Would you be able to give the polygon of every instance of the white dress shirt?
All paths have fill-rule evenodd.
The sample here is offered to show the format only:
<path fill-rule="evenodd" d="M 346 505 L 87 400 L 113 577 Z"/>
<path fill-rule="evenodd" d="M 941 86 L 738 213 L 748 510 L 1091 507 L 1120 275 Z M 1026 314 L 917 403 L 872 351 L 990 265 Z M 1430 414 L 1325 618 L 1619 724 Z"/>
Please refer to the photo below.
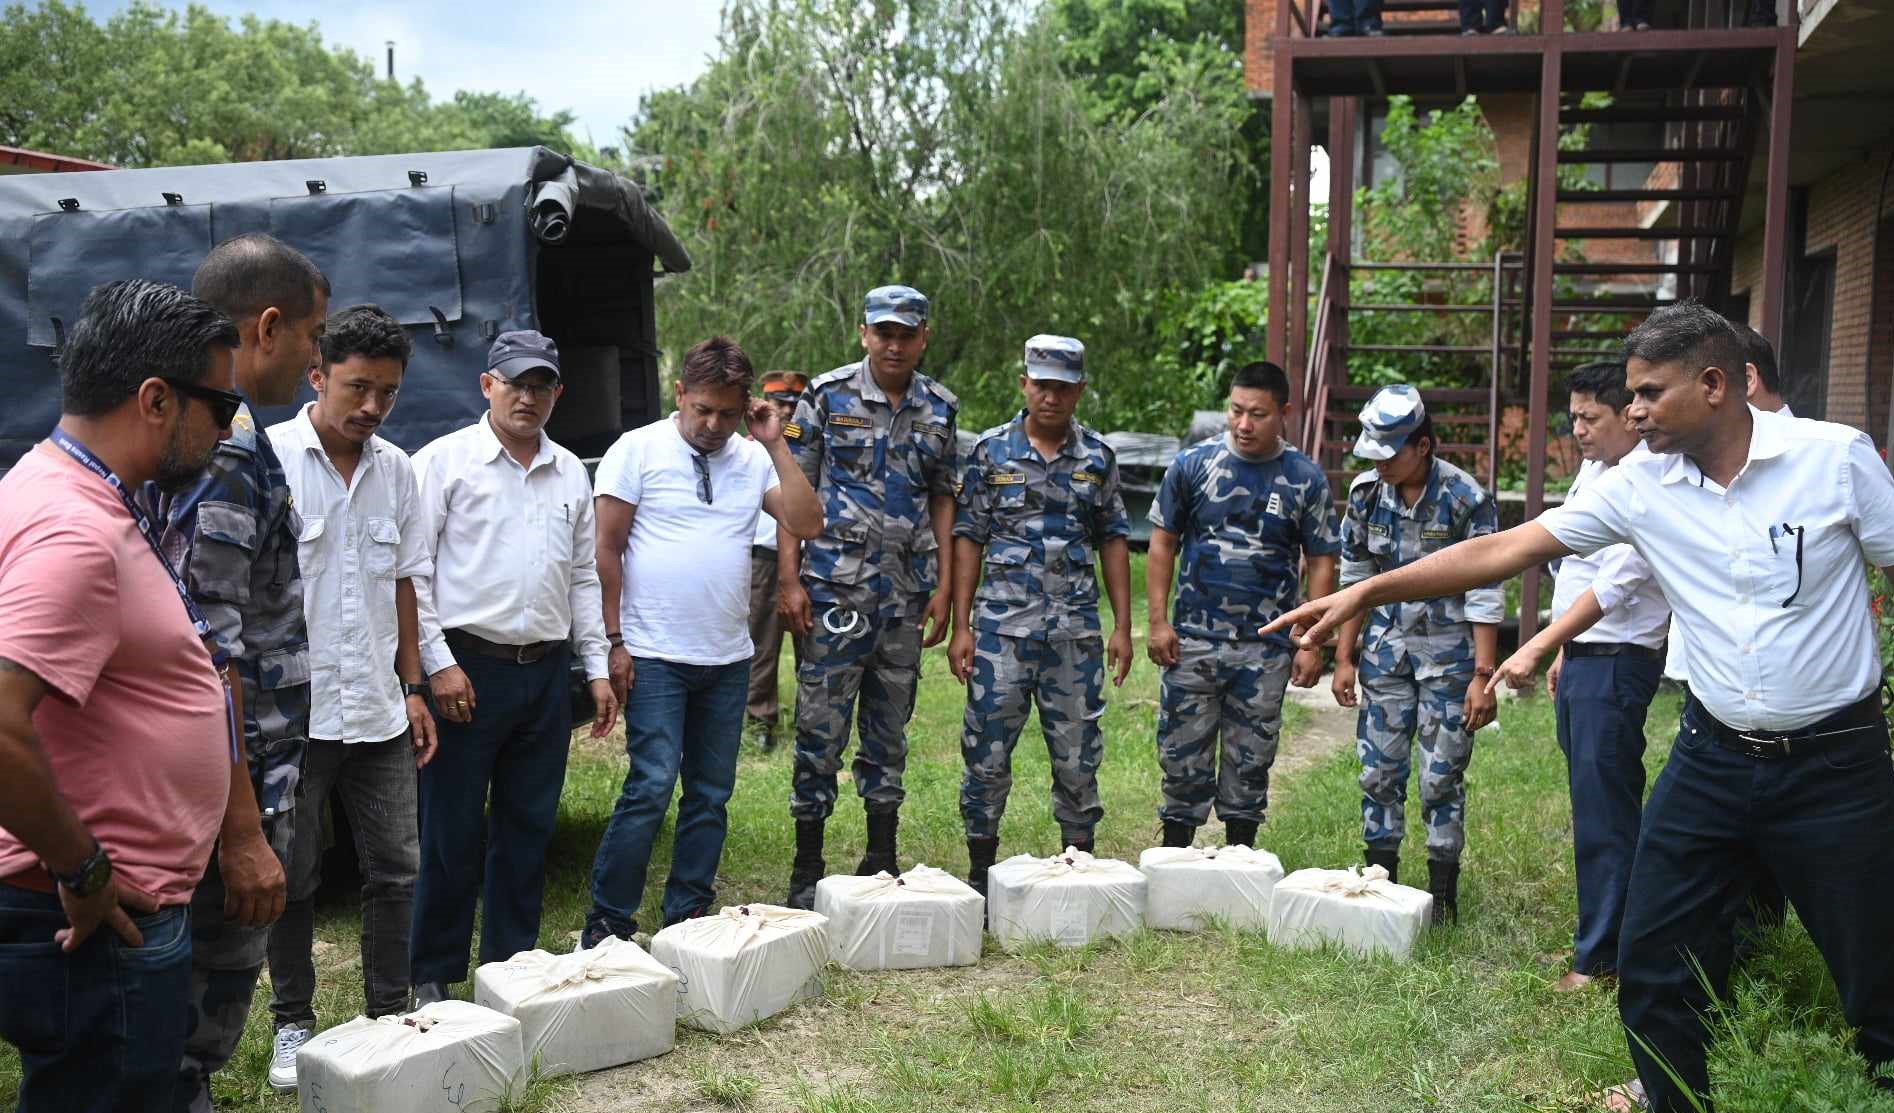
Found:
<path fill-rule="evenodd" d="M 623 562 L 620 628 L 631 656 L 713 667 L 751 659 L 755 650 L 748 631 L 751 550 L 764 495 L 780 482 L 768 451 L 752 440 L 735 435 L 706 459 L 711 485 L 711 502 L 702 502 L 694 457 L 700 455 L 682 437 L 672 416 L 624 434 L 603 457 L 596 476 L 596 494 L 623 500 L 635 508 Z"/>
<path fill-rule="evenodd" d="M 1847 426 L 1751 411 L 1754 425 L 1747 461 L 1727 488 L 1719 487 L 1682 454 L 1628 458 L 1538 521 L 1562 544 L 1582 554 L 1627 542 L 1650 564 L 1678 619 L 1692 693 L 1718 720 L 1735 729 L 1792 730 L 1807 726 L 1876 691 L 1882 675 L 1866 582 L 1866 564 L 1894 565 L 1894 478 L 1866 436 Z"/>
<path fill-rule="evenodd" d="M 590 481 L 580 459 L 541 433 L 537 453 L 529 466 L 522 466 L 504 447 L 484 414 L 478 422 L 432 441 L 413 456 L 419 490 L 421 532 L 431 551 L 431 575 L 416 579 L 423 667 L 430 676 L 455 664 L 444 630 L 460 629 L 491 642 L 516 646 L 570 639 L 589 679 L 607 679 L 607 644 L 595 557 L 596 533 Z"/>
<path fill-rule="evenodd" d="M 349 482 L 344 481 L 324 450 L 310 418 L 313 402 L 295 417 L 266 430 L 282 462 L 302 526 L 298 548 L 310 649 L 312 702 L 309 737 L 350 743 L 384 741 L 401 735 L 409 726 L 395 661 L 398 638 L 396 582 L 429 574 L 428 551 L 418 521 L 418 492 L 411 460 L 400 448 L 378 436 L 371 436 Z"/>
<path fill-rule="evenodd" d="M 1551 610 L 1555 621 L 1569 610 L 1588 589 L 1592 590 L 1605 614 L 1598 623 L 1571 639 L 1575 642 L 1629 644 L 1655 649 L 1664 646 L 1672 614 L 1649 564 L 1628 544 L 1611 545 L 1592 555 L 1573 555 L 1560 562 Z M 1589 459 L 1582 464 L 1567 497 L 1603 476 L 1612 466 Z M 1640 441 L 1622 460 L 1650 454 Z"/>

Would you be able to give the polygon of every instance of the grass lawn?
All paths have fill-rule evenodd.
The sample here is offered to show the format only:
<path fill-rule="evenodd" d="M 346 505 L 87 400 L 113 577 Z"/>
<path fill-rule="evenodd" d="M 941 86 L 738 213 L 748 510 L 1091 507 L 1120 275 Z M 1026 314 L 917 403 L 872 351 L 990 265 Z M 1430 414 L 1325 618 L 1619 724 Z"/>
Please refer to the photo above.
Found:
<path fill-rule="evenodd" d="M 1118 944 L 989 956 L 974 968 L 866 975 L 831 969 L 826 996 L 731 1037 L 681 1030 L 675 1052 L 628 1068 L 536 1084 L 514 1104 L 526 1110 L 733 1109 L 828 1111 L 986 1109 L 1204 1111 L 1587 1110 L 1586 1094 L 1631 1075 L 1610 991 L 1561 996 L 1549 990 L 1561 970 L 1537 958 L 1568 946 L 1575 912 L 1565 780 L 1546 699 L 1505 703 L 1501 730 L 1482 735 L 1470 775 L 1469 836 L 1458 926 L 1426 935 L 1413 963 L 1277 950 L 1254 933 L 1144 933 Z M 1832 987 L 1804 933 L 1791 923 L 1736 982 L 1713 1061 L 1722 1111 L 1894 1110 L 1894 1100 L 1875 1095 L 1849 1048 Z M 1292 868 L 1354 864 L 1360 853 L 1356 769 L 1344 722 L 1293 707 L 1263 843 Z M 957 803 L 962 696 L 937 649 L 928 655 L 915 722 L 901 835 L 904 859 L 965 871 Z M 1100 854 L 1131 859 L 1156 840 L 1156 670 L 1142 659 L 1107 711 Z M 622 738 L 595 743 L 576 740 L 552 860 L 541 946 L 566 951 L 586 909 L 590 861 L 624 773 Z M 782 900 L 793 838 L 786 810 L 791 761 L 784 748 L 766 755 L 746 745 L 720 884 L 727 903 Z M 356 912 L 346 900 L 325 906 L 319 921 L 322 1025 L 347 1021 L 361 1004 Z M 1033 726 L 1016 754 L 1016 791 L 1003 828 L 1002 854 L 1054 849 L 1046 753 Z M 237 1061 L 216 1079 L 219 1108 L 284 1111 L 296 1104 L 265 1086 L 269 1039 L 265 986 Z M 830 870 L 851 869 L 863 843 L 861 811 L 848 788 L 830 830 Z M 1675 696 L 1662 696 L 1652 714 L 1651 772 L 1661 764 L 1676 715 Z M 667 830 L 639 922 L 653 926 L 669 847 Z M 0 1104 L 11 1104 L 18 1064 L 8 1049 L 0 1060 Z M 1424 878 L 1420 833 L 1413 833 L 1404 865 Z"/>

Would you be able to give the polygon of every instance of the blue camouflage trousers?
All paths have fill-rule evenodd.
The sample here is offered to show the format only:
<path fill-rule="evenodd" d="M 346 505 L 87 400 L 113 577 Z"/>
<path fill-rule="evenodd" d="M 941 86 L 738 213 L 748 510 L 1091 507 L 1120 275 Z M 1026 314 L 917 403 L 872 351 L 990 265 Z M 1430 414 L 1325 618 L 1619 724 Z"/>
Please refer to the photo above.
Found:
<path fill-rule="evenodd" d="M 1422 758 L 1419 779 L 1429 858 L 1456 863 L 1465 844 L 1465 773 L 1472 754 L 1472 737 L 1465 728 L 1464 705 L 1471 669 L 1438 676 L 1417 677 L 1411 673 L 1363 673 L 1359 676 L 1361 708 L 1358 718 L 1358 754 L 1362 767 L 1364 841 L 1372 848 L 1398 850 L 1405 831 L 1405 806 L 1412 751 L 1417 740 Z"/>
<path fill-rule="evenodd" d="M 1103 639 L 1097 635 L 1065 640 L 1042 640 L 977 631 L 961 750 L 966 769 L 961 792 L 961 808 L 968 838 L 996 838 L 1012 783 L 1011 758 L 1031 708 L 1036 705 L 1051 761 L 1053 813 L 1067 841 L 1088 836 L 1104 813 L 1096 781 L 1104 750 L 1099 722 L 1105 708 Z"/>
<path fill-rule="evenodd" d="M 921 631 L 918 617 L 871 618 L 861 611 L 866 628 L 855 634 L 830 631 L 823 619 L 832 606 L 817 602 L 815 625 L 805 641 L 798 673 L 796 720 L 797 729 L 790 811 L 793 819 L 827 819 L 837 801 L 837 776 L 859 696 L 859 741 L 852 767 L 855 786 L 869 812 L 898 809 L 905 796 L 902 782 L 908 750 L 906 727 L 912 715 L 919 676 Z"/>
<path fill-rule="evenodd" d="M 1270 770 L 1277 753 L 1284 695 L 1290 677 L 1291 657 L 1280 648 L 1259 642 L 1181 637 L 1178 663 L 1163 670 L 1157 744 L 1163 780 L 1159 820 L 1198 828 L 1208 820 L 1213 800 L 1221 820 L 1264 821 Z"/>

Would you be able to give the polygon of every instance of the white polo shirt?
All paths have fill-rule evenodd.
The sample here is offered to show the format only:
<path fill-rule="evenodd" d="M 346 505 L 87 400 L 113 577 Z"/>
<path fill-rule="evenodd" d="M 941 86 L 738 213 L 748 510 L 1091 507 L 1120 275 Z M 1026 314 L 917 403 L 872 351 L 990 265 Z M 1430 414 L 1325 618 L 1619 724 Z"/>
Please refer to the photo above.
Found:
<path fill-rule="evenodd" d="M 603 457 L 596 476 L 595 492 L 633 505 L 634 514 L 625 554 L 620 629 L 631 655 L 693 665 L 722 665 L 750 659 L 755 652 L 748 631 L 751 550 L 765 493 L 780 483 L 767 449 L 744 437 L 734 436 L 707 459 L 712 501 L 700 500 L 696 450 L 682 438 L 673 415 L 623 435 Z"/>
<path fill-rule="evenodd" d="M 504 448 L 485 414 L 478 422 L 434 440 L 414 455 L 423 535 L 431 549 L 433 571 L 416 582 L 423 666 L 429 675 L 455 664 L 444 630 L 457 628 L 496 643 L 514 646 L 570 640 L 590 679 L 606 679 L 608 650 L 595 557 L 596 533 L 590 480 L 579 457 L 542 434 L 532 463 L 523 466 Z"/>
<path fill-rule="evenodd" d="M 309 737 L 354 743 L 384 741 L 401 735 L 410 725 L 394 664 L 399 631 L 395 601 L 397 580 L 428 576 L 431 567 L 419 520 L 417 486 L 410 458 L 398 447 L 377 435 L 368 440 L 350 481 L 345 483 L 323 448 L 310 418 L 313 402 L 293 418 L 266 430 L 281 460 L 302 524 L 298 548 L 310 649 L 312 700 Z"/>
<path fill-rule="evenodd" d="M 1597 624 L 1573 638 L 1573 642 L 1599 644 L 1629 644 L 1654 649 L 1664 646 L 1672 614 L 1649 565 L 1630 545 L 1611 545 L 1592 555 L 1573 555 L 1560 562 L 1551 610 L 1555 621 L 1566 613 L 1588 589 L 1593 591 L 1605 615 Z M 1568 496 L 1601 478 L 1612 466 L 1588 459 L 1581 465 Z M 1641 442 L 1620 461 L 1651 455 Z"/>
<path fill-rule="evenodd" d="M 1716 485 L 1682 454 L 1628 458 L 1538 520 L 1559 542 L 1581 554 L 1627 542 L 1649 563 L 1679 622 L 1692 693 L 1718 720 L 1736 729 L 1791 730 L 1807 726 L 1870 694 L 1880 685 L 1881 667 L 1866 585 L 1866 564 L 1894 565 L 1894 478 L 1866 436 L 1850 427 L 1752 411 L 1753 429 L 1747 461 L 1727 489 Z"/>

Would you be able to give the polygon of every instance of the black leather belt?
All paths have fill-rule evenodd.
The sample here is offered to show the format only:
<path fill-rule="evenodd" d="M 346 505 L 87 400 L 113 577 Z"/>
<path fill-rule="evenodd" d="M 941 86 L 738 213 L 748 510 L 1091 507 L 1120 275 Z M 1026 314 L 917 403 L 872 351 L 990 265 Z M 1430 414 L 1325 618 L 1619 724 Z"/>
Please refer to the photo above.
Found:
<path fill-rule="evenodd" d="M 1772 760 L 1790 757 L 1797 751 L 1858 740 L 1864 731 L 1886 731 L 1879 689 L 1859 701 L 1808 726 L 1790 731 L 1739 730 L 1719 721 L 1692 695 L 1687 709 L 1721 747 L 1759 759 Z"/>
<path fill-rule="evenodd" d="M 1655 648 L 1628 643 L 1568 642 L 1564 648 L 1564 655 L 1568 658 L 1624 656 L 1663 662 L 1666 656 L 1664 647 Z"/>
<path fill-rule="evenodd" d="M 493 642 L 463 630 L 452 629 L 445 631 L 445 638 L 451 650 L 457 653 L 470 653 L 520 664 L 536 663 L 564 645 L 564 641 L 548 641 L 518 645 L 509 645 Z"/>

